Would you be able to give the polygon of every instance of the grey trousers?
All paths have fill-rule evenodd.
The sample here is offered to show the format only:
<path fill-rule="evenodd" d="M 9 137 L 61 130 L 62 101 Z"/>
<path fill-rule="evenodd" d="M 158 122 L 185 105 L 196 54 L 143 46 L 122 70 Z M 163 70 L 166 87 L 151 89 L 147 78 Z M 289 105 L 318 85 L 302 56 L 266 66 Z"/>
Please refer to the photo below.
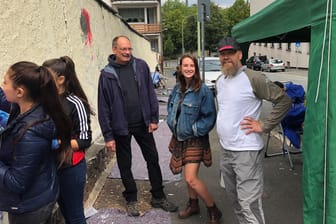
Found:
<path fill-rule="evenodd" d="M 262 208 L 263 180 L 263 167 L 262 163 L 263 157 L 262 150 L 256 151 L 231 151 L 222 149 L 221 160 L 220 159 L 221 167 L 221 171 L 224 179 L 225 187 L 227 194 L 233 203 L 233 208 L 239 223 L 240 224 L 265 224 L 263 209 Z"/>

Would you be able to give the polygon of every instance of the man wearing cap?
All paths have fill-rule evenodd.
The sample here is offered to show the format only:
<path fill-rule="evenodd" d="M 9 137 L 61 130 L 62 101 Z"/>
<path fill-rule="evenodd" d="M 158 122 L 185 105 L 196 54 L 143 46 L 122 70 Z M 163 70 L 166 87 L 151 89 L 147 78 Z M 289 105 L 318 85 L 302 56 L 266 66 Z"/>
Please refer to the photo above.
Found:
<path fill-rule="evenodd" d="M 226 37 L 220 41 L 218 48 L 221 65 L 222 73 L 216 83 L 218 107 L 217 124 L 217 131 L 222 149 L 221 160 L 221 170 L 224 180 L 227 193 L 232 200 L 235 213 L 240 224 L 252 223 L 255 224 L 265 224 L 262 204 L 263 182 L 262 151 L 264 144 L 262 137 L 262 132 L 268 132 L 276 126 L 283 118 L 291 106 L 291 102 L 289 98 L 281 89 L 268 79 L 264 74 L 247 69 L 241 62 L 242 56 L 242 51 L 239 44 L 231 37 Z M 268 116 L 262 122 L 260 119 L 261 108 L 263 99 L 272 102 L 274 106 Z"/>

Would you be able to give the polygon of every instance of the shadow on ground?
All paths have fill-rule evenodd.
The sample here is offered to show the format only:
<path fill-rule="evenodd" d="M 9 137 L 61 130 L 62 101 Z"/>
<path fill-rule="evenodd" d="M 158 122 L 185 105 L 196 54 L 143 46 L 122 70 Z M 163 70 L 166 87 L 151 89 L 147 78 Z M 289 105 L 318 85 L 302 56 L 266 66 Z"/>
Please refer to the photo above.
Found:
<path fill-rule="evenodd" d="M 265 187 L 264 192 L 263 201 L 266 223 L 279 224 L 287 223 L 294 224 L 302 224 L 302 218 L 301 174 L 302 164 L 302 154 L 292 155 L 294 169 L 290 169 L 287 156 L 279 156 L 264 158 Z M 226 195 L 225 190 L 219 186 L 219 144 L 215 130 L 210 133 L 213 153 L 213 165 L 209 168 L 201 167 L 200 173 L 200 177 L 206 184 L 215 199 L 216 203 L 223 213 L 222 223 L 236 224 L 237 223 L 230 203 Z M 105 184 L 93 206 L 97 209 L 115 208 L 125 212 L 124 203 L 124 199 L 122 196 L 123 187 L 120 179 L 113 179 L 107 178 Z M 165 191 L 169 200 L 177 204 L 180 208 L 184 208 L 187 200 L 187 191 L 185 183 L 181 180 L 165 184 Z M 152 210 L 150 203 L 151 198 L 149 181 L 137 181 L 138 189 L 138 196 L 139 208 L 142 215 Z M 201 203 L 201 213 L 188 219 L 182 220 L 178 218 L 176 213 L 170 213 L 170 220 L 172 224 L 202 224 L 206 223 L 207 217 L 207 212 L 203 203 Z M 281 149 L 281 144 L 278 139 L 272 138 L 270 145 L 270 152 Z M 155 216 L 161 211 L 157 211 L 152 214 Z"/>

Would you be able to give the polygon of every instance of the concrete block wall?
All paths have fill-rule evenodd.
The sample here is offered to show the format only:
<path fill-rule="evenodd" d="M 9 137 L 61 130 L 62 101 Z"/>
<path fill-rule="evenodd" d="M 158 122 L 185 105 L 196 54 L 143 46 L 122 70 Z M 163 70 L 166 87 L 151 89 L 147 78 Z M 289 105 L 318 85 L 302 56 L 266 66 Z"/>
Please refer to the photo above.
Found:
<path fill-rule="evenodd" d="M 158 61 L 159 55 L 151 50 L 149 41 L 130 27 L 111 9 L 107 5 L 103 0 L 29 0 L 19 1 L 1 0 L 0 15 L 0 76 L 2 80 L 10 65 L 23 60 L 42 64 L 45 60 L 66 55 L 70 56 L 75 62 L 77 74 L 93 108 L 97 112 L 97 87 L 100 70 L 106 65 L 108 55 L 112 53 L 112 38 L 118 35 L 126 35 L 131 39 L 134 56 L 145 59 L 153 71 Z M 85 207 L 90 206 L 99 192 L 98 180 L 103 175 L 107 176 L 109 167 L 113 162 L 112 155 L 105 150 L 98 123 L 97 115 L 91 117 L 91 121 L 94 143 L 87 151 L 86 155 L 88 167 L 87 176 L 87 183 L 85 195 Z M 62 219 L 56 211 L 54 218 L 54 223 L 62 223 Z"/>
<path fill-rule="evenodd" d="M 19 1 L 1 0 L 0 15 L 0 79 L 5 74 L 9 66 L 16 62 L 23 60 L 30 61 L 40 64 L 47 59 L 68 55 L 74 60 L 77 73 L 92 106 L 96 112 L 97 102 L 97 85 L 100 71 L 107 62 L 107 57 L 112 51 L 111 43 L 114 36 L 119 35 L 127 35 L 132 40 L 133 54 L 146 60 L 153 71 L 158 61 L 159 55 L 151 50 L 149 41 L 132 29 L 108 8 L 102 0 L 39 0 Z M 100 133 L 97 116 L 92 116 L 93 139 L 99 139 Z M 87 18 L 88 22 L 84 20 Z"/>

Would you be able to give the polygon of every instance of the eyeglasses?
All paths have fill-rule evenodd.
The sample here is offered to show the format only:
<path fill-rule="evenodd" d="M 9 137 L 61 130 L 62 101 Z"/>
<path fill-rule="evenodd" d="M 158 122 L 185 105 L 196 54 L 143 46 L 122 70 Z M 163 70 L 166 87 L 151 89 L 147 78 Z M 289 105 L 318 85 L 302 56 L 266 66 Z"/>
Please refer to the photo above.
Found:
<path fill-rule="evenodd" d="M 116 48 L 119 50 L 123 52 L 130 51 L 134 50 L 132 49 L 134 48 Z"/>

